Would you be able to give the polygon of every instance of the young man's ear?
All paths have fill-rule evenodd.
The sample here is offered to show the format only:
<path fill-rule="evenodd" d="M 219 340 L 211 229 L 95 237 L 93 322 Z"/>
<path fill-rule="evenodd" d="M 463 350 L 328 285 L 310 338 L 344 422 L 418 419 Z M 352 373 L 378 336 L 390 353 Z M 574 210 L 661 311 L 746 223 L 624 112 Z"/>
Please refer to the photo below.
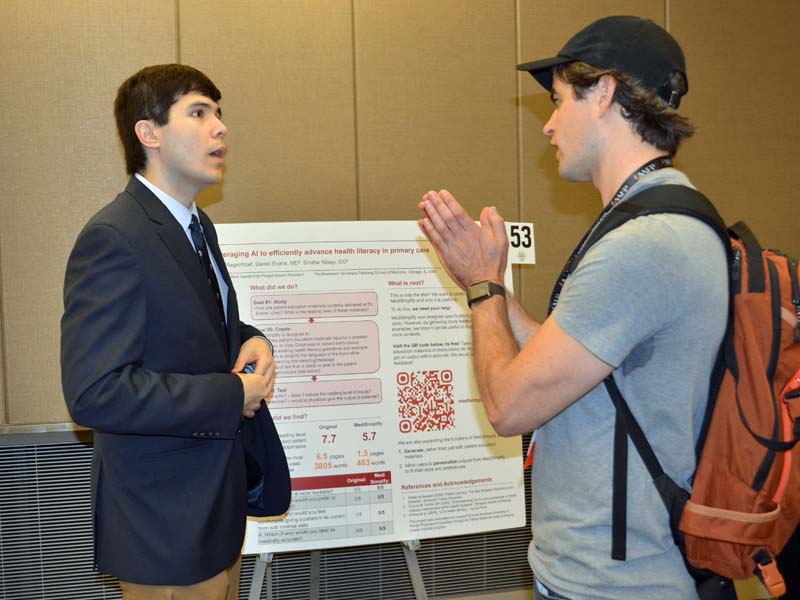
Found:
<path fill-rule="evenodd" d="M 142 145 L 147 148 L 155 149 L 160 146 L 160 142 L 159 129 L 152 120 L 138 120 L 134 127 L 137 137 Z"/>
<path fill-rule="evenodd" d="M 601 114 L 606 112 L 613 104 L 613 100 L 617 85 L 617 80 L 610 75 L 602 75 L 596 84 L 596 96 L 597 106 Z"/>

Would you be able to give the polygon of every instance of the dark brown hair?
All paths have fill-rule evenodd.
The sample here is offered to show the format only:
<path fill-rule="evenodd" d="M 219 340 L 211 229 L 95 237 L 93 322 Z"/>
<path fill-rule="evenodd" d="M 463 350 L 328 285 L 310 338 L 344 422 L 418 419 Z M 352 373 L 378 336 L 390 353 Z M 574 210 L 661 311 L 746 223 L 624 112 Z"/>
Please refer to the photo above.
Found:
<path fill-rule="evenodd" d="M 610 75 L 616 80 L 617 84 L 613 99 L 621 108 L 623 117 L 630 122 L 643 140 L 670 155 L 675 154 L 682 140 L 690 137 L 696 129 L 685 116 L 681 115 L 653 91 L 643 88 L 636 78 L 613 69 L 601 69 L 579 61 L 556 66 L 553 70 L 554 76 L 571 85 L 577 100 L 583 99 L 588 91 L 595 85 L 603 75 Z M 681 84 L 686 85 L 684 78 Z"/>
<path fill-rule="evenodd" d="M 145 170 L 147 161 L 144 149 L 136 135 L 134 127 L 139 120 L 152 120 L 159 125 L 164 125 L 168 122 L 170 108 L 181 96 L 193 92 L 199 93 L 218 103 L 221 96 L 220 91 L 207 76 L 193 67 L 177 64 L 153 65 L 142 69 L 124 82 L 119 88 L 114 104 L 114 111 L 118 132 L 124 148 L 126 161 L 126 169 L 129 174 L 140 173 Z"/>

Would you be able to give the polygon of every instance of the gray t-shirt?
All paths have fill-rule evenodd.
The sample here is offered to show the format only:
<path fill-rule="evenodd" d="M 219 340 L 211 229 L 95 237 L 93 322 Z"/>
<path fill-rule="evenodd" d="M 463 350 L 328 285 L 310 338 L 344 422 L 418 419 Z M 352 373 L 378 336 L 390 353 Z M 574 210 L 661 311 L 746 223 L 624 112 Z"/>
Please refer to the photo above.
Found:
<path fill-rule="evenodd" d="M 694 218 L 669 213 L 635 218 L 604 237 L 590 249 L 566 283 L 553 316 L 561 328 L 599 358 L 616 367 L 615 378 L 635 417 L 642 427 L 666 473 L 687 489 L 695 466 L 694 446 L 706 404 L 710 371 L 725 329 L 727 310 L 727 270 L 723 243 L 712 229 Z M 635 448 L 629 443 L 627 531 L 627 561 L 611 560 L 611 513 L 614 407 L 602 383 L 539 429 L 532 475 L 533 502 L 532 537 L 528 558 L 535 575 L 552 590 L 572 599 L 657 600 L 696 598 L 694 587 L 670 534 L 666 510 Z M 685 175 L 673 169 L 664 169 L 645 176 L 629 192 L 626 201 L 646 187 L 669 183 L 691 185 Z"/>

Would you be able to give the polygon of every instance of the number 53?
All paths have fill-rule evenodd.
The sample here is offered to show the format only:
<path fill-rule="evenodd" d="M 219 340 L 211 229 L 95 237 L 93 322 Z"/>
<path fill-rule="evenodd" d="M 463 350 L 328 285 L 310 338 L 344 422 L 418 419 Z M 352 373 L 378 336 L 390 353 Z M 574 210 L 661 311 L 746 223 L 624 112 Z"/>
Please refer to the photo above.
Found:
<path fill-rule="evenodd" d="M 529 248 L 533 245 L 532 230 L 531 225 L 527 224 L 510 224 L 509 229 L 510 245 L 514 248 Z"/>

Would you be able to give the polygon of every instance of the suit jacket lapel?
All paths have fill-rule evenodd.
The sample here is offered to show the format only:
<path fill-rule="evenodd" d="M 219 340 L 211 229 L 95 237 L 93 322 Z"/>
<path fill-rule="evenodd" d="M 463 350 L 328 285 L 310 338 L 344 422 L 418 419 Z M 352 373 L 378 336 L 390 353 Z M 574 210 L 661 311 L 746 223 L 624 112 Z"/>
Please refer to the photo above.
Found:
<path fill-rule="evenodd" d="M 180 267 L 195 290 L 216 332 L 221 345 L 227 356 L 230 350 L 225 342 L 225 333 L 219 321 L 219 311 L 212 291 L 208 283 L 204 269 L 193 249 L 185 232 L 169 211 L 158 198 L 137 179 L 133 176 L 125 190 L 134 196 L 150 219 L 158 225 L 157 233 Z"/>

